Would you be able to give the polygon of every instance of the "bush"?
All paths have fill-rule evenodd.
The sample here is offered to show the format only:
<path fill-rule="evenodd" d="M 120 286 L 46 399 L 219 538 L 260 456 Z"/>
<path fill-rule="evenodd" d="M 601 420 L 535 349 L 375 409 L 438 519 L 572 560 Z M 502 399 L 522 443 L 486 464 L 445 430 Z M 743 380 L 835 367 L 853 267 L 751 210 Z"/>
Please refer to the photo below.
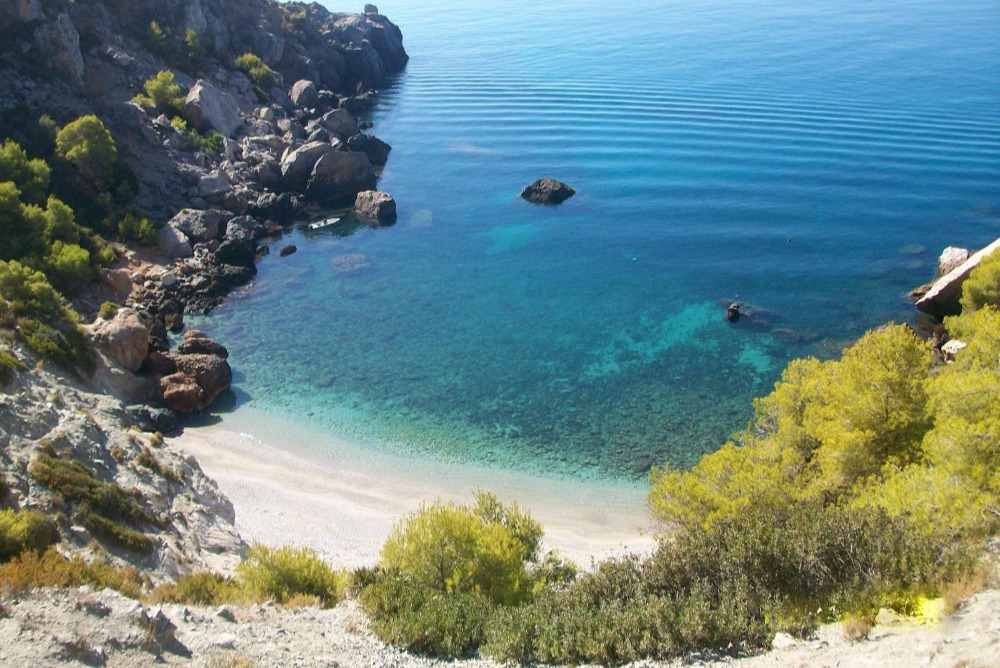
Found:
<path fill-rule="evenodd" d="M 137 216 L 129 211 L 121 219 L 118 224 L 118 237 L 121 242 L 126 243 L 135 243 L 141 246 L 152 246 L 156 244 L 156 228 L 147 218 Z"/>
<path fill-rule="evenodd" d="M 307 548 L 284 547 L 272 548 L 261 545 L 253 545 L 248 552 L 248 559 L 237 567 L 237 580 L 242 591 L 253 597 L 271 598 L 282 605 L 297 595 L 316 596 L 324 607 L 333 607 L 343 598 L 348 579 L 346 573 L 334 570 L 313 551 Z"/>
<path fill-rule="evenodd" d="M 382 564 L 384 568 L 398 571 L 418 585 L 442 593 L 478 593 L 495 602 L 512 603 L 523 599 L 531 592 L 531 583 L 527 574 L 525 560 L 530 557 L 529 550 L 537 549 L 536 523 L 521 528 L 522 516 L 516 508 L 497 508 L 488 500 L 480 507 L 507 517 L 524 532 L 531 545 L 526 545 L 493 514 L 483 518 L 470 508 L 440 503 L 426 506 L 397 523 L 382 550 Z"/>
<path fill-rule="evenodd" d="M 279 84 L 280 80 L 278 74 L 262 61 L 259 56 L 252 53 L 246 53 L 235 60 L 235 66 L 239 69 L 246 73 L 254 84 L 258 95 L 265 99 L 270 98 L 270 90 Z"/>
<path fill-rule="evenodd" d="M 58 532 L 54 522 L 43 513 L 36 510 L 25 510 L 19 511 L 7 509 L 0 511 L 0 562 L 8 561 L 28 550 L 33 550 L 40 553 L 58 540 Z"/>
<path fill-rule="evenodd" d="M 33 318 L 23 318 L 18 323 L 18 331 L 27 346 L 38 355 L 79 376 L 92 374 L 96 366 L 96 355 L 81 330 L 75 325 L 63 324 L 59 327 L 54 327 Z"/>
<path fill-rule="evenodd" d="M 0 351 L 0 385 L 8 385 L 13 379 L 15 373 L 26 369 L 27 367 L 11 354 L 5 351 Z"/>
<path fill-rule="evenodd" d="M 59 554 L 53 547 L 41 554 L 33 550 L 26 551 L 7 563 L 0 565 L 0 588 L 8 595 L 17 595 L 38 587 L 77 587 L 86 585 L 99 589 L 110 588 L 132 598 L 139 598 L 143 589 L 149 585 L 148 577 L 141 574 L 134 568 L 119 568 L 99 562 L 88 563 L 77 557 L 68 559 Z"/>
<path fill-rule="evenodd" d="M 44 260 L 45 271 L 53 285 L 66 295 L 74 295 L 82 291 L 94 280 L 95 272 L 92 266 L 89 252 L 78 245 L 55 240 Z"/>
<path fill-rule="evenodd" d="M 13 182 L 0 182 L 0 261 L 9 260 L 17 260 L 44 253 L 45 248 L 44 231 L 45 224 L 43 211 L 38 206 L 22 204 L 20 192 Z"/>
<path fill-rule="evenodd" d="M 154 603 L 170 603 L 194 605 L 215 606 L 236 600 L 238 591 L 236 583 L 233 579 L 209 572 L 198 572 L 190 574 L 183 575 L 174 583 L 170 583 L 159 586 L 153 591 L 151 598 Z"/>
<path fill-rule="evenodd" d="M 78 322 L 78 317 L 49 283 L 44 274 L 27 267 L 16 261 L 5 262 L 0 260 L 0 297 L 8 303 L 14 316 L 35 316 L 68 323 Z"/>
<path fill-rule="evenodd" d="M 46 161 L 36 158 L 30 160 L 20 145 L 7 138 L 0 149 L 0 182 L 12 182 L 21 193 L 23 201 L 30 203 L 43 204 L 49 187 L 50 169 Z"/>
<path fill-rule="evenodd" d="M 116 303 L 110 301 L 106 301 L 101 304 L 98 316 L 102 319 L 107 320 L 112 320 L 117 314 L 119 307 Z"/>
<path fill-rule="evenodd" d="M 151 79 L 147 80 L 144 84 L 145 95 L 139 93 L 134 100 L 138 103 L 153 107 L 162 113 L 172 116 L 183 116 L 186 95 L 182 87 L 174 82 L 175 76 L 171 70 L 162 70 Z"/>
<path fill-rule="evenodd" d="M 112 136 L 97 116 L 89 115 L 80 118 L 66 125 L 56 136 L 56 154 L 60 157 L 76 167 L 80 174 L 93 185 L 100 186 L 106 184 L 110 179 L 117 152 Z"/>
<path fill-rule="evenodd" d="M 145 554 L 150 553 L 155 543 L 150 537 L 125 525 L 155 524 L 155 518 L 138 503 L 136 496 L 116 484 L 99 481 L 90 470 L 78 461 L 62 459 L 51 454 L 41 453 L 32 461 L 29 472 L 40 482 L 61 496 L 63 500 L 74 505 L 82 522 L 94 534 L 128 550 Z"/>
<path fill-rule="evenodd" d="M 996 251 L 982 259 L 978 267 L 972 271 L 967 279 L 962 285 L 962 296 L 961 301 L 963 312 L 969 312 L 977 310 L 986 305 L 1000 306 L 1000 252 Z"/>

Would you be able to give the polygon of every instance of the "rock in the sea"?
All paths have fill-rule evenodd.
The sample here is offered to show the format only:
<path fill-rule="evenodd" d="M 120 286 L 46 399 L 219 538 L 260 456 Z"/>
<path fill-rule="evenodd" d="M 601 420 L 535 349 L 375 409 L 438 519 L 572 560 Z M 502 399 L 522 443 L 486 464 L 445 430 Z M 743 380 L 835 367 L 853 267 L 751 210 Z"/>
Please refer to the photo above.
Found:
<path fill-rule="evenodd" d="M 319 102 L 318 90 L 313 82 L 308 80 L 298 80 L 291 88 L 289 92 L 289 96 L 293 104 L 297 107 L 308 109 L 312 109 L 318 106 Z"/>
<path fill-rule="evenodd" d="M 232 96 L 203 80 L 198 80 L 188 93 L 185 103 L 185 116 L 189 124 L 194 128 L 203 132 L 215 131 L 226 137 L 231 137 L 235 131 L 242 124 L 237 103 Z"/>
<path fill-rule="evenodd" d="M 148 353 L 152 323 L 142 317 L 135 309 L 124 307 L 119 309 L 112 320 L 98 319 L 87 329 L 98 348 L 122 368 L 132 372 L 138 371 Z"/>
<path fill-rule="evenodd" d="M 1000 249 L 1000 237 L 988 246 L 975 253 L 964 262 L 942 277 L 935 281 L 929 290 L 916 303 L 917 309 L 940 318 L 961 313 L 961 306 L 960 302 L 963 284 L 973 270 L 979 265 L 983 258 Z"/>
<path fill-rule="evenodd" d="M 731 303 L 727 309 L 726 316 L 726 320 L 732 323 L 738 322 L 741 316 L 740 307 L 739 303 Z"/>
<path fill-rule="evenodd" d="M 211 339 L 202 331 L 195 329 L 191 329 L 184 333 L 184 341 L 177 347 L 176 352 L 182 355 L 198 354 L 203 355 L 214 355 L 224 360 L 228 358 L 229 354 L 228 349 L 223 345 Z"/>
<path fill-rule="evenodd" d="M 379 166 L 383 166 L 387 163 L 391 147 L 389 144 L 371 135 L 359 134 L 350 137 L 347 141 L 347 146 L 349 150 L 365 153 L 372 165 Z"/>
<path fill-rule="evenodd" d="M 279 257 L 286 257 L 293 254 L 297 251 L 297 246 L 290 244 L 284 246 L 280 248 L 278 253 Z"/>
<path fill-rule="evenodd" d="M 376 176 L 373 168 L 365 154 L 347 151 L 335 151 L 323 155 L 316 163 L 306 188 L 306 195 L 316 201 L 333 205 L 350 203 L 354 201 L 358 193 L 364 190 L 374 190 L 376 183 Z"/>
<path fill-rule="evenodd" d="M 545 177 L 527 186 L 521 193 L 521 197 L 527 200 L 535 203 L 552 205 L 559 204 L 574 195 L 576 191 L 570 186 L 551 177 Z"/>
<path fill-rule="evenodd" d="M 396 222 L 397 217 L 396 202 L 390 194 L 381 191 L 367 190 L 358 193 L 354 203 L 353 214 L 361 220 L 378 226 L 391 225 Z"/>

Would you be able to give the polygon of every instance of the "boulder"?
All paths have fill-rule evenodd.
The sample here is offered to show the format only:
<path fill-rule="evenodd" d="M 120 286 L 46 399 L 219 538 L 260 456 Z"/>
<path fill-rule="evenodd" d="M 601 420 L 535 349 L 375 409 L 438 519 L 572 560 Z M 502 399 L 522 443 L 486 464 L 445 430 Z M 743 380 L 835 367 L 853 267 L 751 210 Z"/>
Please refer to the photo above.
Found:
<path fill-rule="evenodd" d="M 223 228 L 222 226 L 227 217 L 225 211 L 213 210 L 182 209 L 166 224 L 179 230 L 193 243 L 203 243 L 218 238 Z"/>
<path fill-rule="evenodd" d="M 384 166 L 387 162 L 391 146 L 385 142 L 371 135 L 359 134 L 350 137 L 347 141 L 347 148 L 352 151 L 356 151 L 364 153 L 368 158 L 371 164 L 377 166 Z"/>
<path fill-rule="evenodd" d="M 944 358 L 947 363 L 954 362 L 959 351 L 967 347 L 967 344 L 957 339 L 953 339 L 945 343 L 941 346 L 941 351 Z"/>
<path fill-rule="evenodd" d="M 223 345 L 211 339 L 202 331 L 195 329 L 191 329 L 184 333 L 184 341 L 177 347 L 176 352 L 182 355 L 190 355 L 194 354 L 203 355 L 213 355 L 224 360 L 229 356 L 228 349 Z"/>
<path fill-rule="evenodd" d="M 178 372 L 161 378 L 159 382 L 159 393 L 164 406 L 173 411 L 183 414 L 188 414 L 198 411 L 207 406 L 204 400 L 205 393 L 198 385 L 193 378 L 183 373 Z"/>
<path fill-rule="evenodd" d="M 319 123 L 329 132 L 343 140 L 358 134 L 360 130 L 358 126 L 356 118 L 347 109 L 339 108 L 326 113 L 319 119 Z"/>
<path fill-rule="evenodd" d="M 546 177 L 532 183 L 521 192 L 521 197 L 527 200 L 535 203 L 553 205 L 559 204 L 574 195 L 576 191 L 570 186 L 551 177 Z"/>
<path fill-rule="evenodd" d="M 936 280 L 931 287 L 916 303 L 917 309 L 940 318 L 949 315 L 955 315 L 961 312 L 961 306 L 960 302 L 963 284 L 973 270 L 979 265 L 983 258 L 1000 249 L 1000 237 L 991 244 L 970 256 L 967 260 L 942 277 Z"/>
<path fill-rule="evenodd" d="M 172 410 L 165 408 L 153 407 L 143 404 L 135 404 L 126 406 L 125 410 L 132 422 L 145 432 L 172 432 L 178 425 L 178 415 Z"/>
<path fill-rule="evenodd" d="M 193 253 L 192 247 L 186 236 L 178 229 L 168 224 L 157 231 L 156 238 L 159 251 L 167 260 L 192 257 Z"/>
<path fill-rule="evenodd" d="M 176 355 L 175 359 L 178 369 L 178 373 L 188 376 L 193 379 L 203 393 L 203 404 L 199 410 L 208 406 L 217 396 L 230 387 L 232 379 L 232 369 L 226 360 L 214 355 L 196 354 L 189 355 Z"/>
<path fill-rule="evenodd" d="M 396 222 L 397 214 L 395 200 L 389 193 L 371 190 L 367 190 L 358 193 L 354 205 L 353 214 L 363 221 L 377 225 L 390 225 Z"/>
<path fill-rule="evenodd" d="M 215 259 L 223 265 L 245 268 L 255 272 L 255 263 L 257 240 L 263 233 L 263 227 L 253 218 L 249 216 L 240 216 L 230 220 L 227 225 L 224 239 L 214 253 Z M 246 277 L 242 275 L 231 275 L 229 279 L 245 282 Z"/>
<path fill-rule="evenodd" d="M 937 277 L 941 277 L 946 275 L 959 266 L 968 260 L 971 254 L 968 249 L 953 247 L 947 247 L 941 254 L 938 261 Z"/>
<path fill-rule="evenodd" d="M 333 205 L 350 203 L 354 201 L 358 193 L 365 190 L 374 190 L 376 185 L 376 176 L 373 167 L 364 153 L 337 151 L 324 154 L 316 163 L 306 188 L 306 195 L 316 201 Z"/>
<path fill-rule="evenodd" d="M 287 189 L 297 192 L 303 191 L 318 160 L 323 156 L 335 150 L 329 142 L 310 142 L 298 148 L 286 152 L 281 161 L 281 174 Z"/>
<path fill-rule="evenodd" d="M 220 170 L 215 170 L 199 178 L 198 187 L 198 196 L 202 198 L 216 198 L 224 195 L 234 189 L 230 180 L 224 172 Z"/>
<path fill-rule="evenodd" d="M 141 316 L 135 309 L 125 307 L 119 309 L 114 318 L 110 320 L 98 319 L 86 329 L 99 350 L 124 369 L 135 372 L 139 370 L 148 353 L 152 324 Z"/>
<path fill-rule="evenodd" d="M 239 113 L 239 109 L 235 99 L 227 93 L 216 88 L 211 84 L 203 80 L 198 80 L 188 93 L 185 103 L 185 116 L 189 124 L 194 128 L 203 132 L 215 131 L 226 137 L 231 137 L 242 122 Z"/>
<path fill-rule="evenodd" d="M 286 257 L 297 252 L 297 246 L 290 244 L 291 245 L 286 245 L 281 248 L 278 253 L 279 257 Z"/>
<path fill-rule="evenodd" d="M 306 80 L 298 80 L 292 87 L 289 92 L 289 96 L 293 104 L 297 107 L 307 109 L 313 109 L 319 105 L 319 98 L 318 89 L 312 81 Z"/>

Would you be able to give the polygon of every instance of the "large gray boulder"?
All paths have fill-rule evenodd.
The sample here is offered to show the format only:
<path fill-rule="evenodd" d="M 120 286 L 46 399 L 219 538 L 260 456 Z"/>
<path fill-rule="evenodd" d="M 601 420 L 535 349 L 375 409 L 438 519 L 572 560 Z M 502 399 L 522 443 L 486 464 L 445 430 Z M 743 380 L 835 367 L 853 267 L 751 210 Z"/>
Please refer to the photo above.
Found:
<path fill-rule="evenodd" d="M 324 155 L 317 161 L 306 188 L 306 195 L 316 201 L 331 205 L 352 203 L 359 192 L 366 190 L 374 190 L 376 185 L 376 176 L 373 167 L 363 153 L 344 151 L 334 151 Z"/>
<path fill-rule="evenodd" d="M 281 174 L 287 189 L 297 192 L 303 191 L 318 160 L 324 155 L 335 150 L 329 142 L 310 142 L 298 148 L 286 152 L 281 161 Z"/>
<path fill-rule="evenodd" d="M 317 107 L 319 103 L 319 96 L 318 91 L 314 83 L 308 80 L 298 80 L 291 88 L 289 92 L 289 97 L 294 105 L 299 108 L 310 109 Z"/>
<path fill-rule="evenodd" d="M 968 249 L 956 247 L 947 247 L 942 252 L 938 261 L 938 266 L 937 277 L 941 277 L 946 275 L 969 259 L 971 254 Z"/>
<path fill-rule="evenodd" d="M 961 306 L 960 302 L 963 284 L 973 270 L 978 267 L 983 258 L 1000 249 L 1000 237 L 988 246 L 975 253 L 964 262 L 944 276 L 935 281 L 929 290 L 916 303 L 917 309 L 940 318 L 949 315 L 955 315 L 961 312 Z"/>
<path fill-rule="evenodd" d="M 366 190 L 358 193 L 354 205 L 353 214 L 361 220 L 376 225 L 390 225 L 396 222 L 397 214 L 396 202 L 390 194 L 380 191 Z"/>
<path fill-rule="evenodd" d="M 218 238 L 223 230 L 223 224 L 231 214 L 218 210 L 181 209 L 166 225 L 181 231 L 192 243 L 203 243 Z"/>
<path fill-rule="evenodd" d="M 185 103 L 185 116 L 189 124 L 194 128 L 203 132 L 215 131 L 226 137 L 231 137 L 242 122 L 236 100 L 229 94 L 216 88 L 211 84 L 203 80 L 198 80 L 188 93 Z"/>
<path fill-rule="evenodd" d="M 192 257 L 193 251 L 191 244 L 182 231 L 168 224 L 158 230 L 156 236 L 158 250 L 163 257 L 169 260 Z"/>
<path fill-rule="evenodd" d="M 83 56 L 80 50 L 80 36 L 68 15 L 64 13 L 59 13 L 55 20 L 44 23 L 35 30 L 34 39 L 36 47 L 44 54 L 44 58 L 64 77 L 73 83 L 78 84 L 82 83 L 84 68 Z M 25 11 L 29 13 L 34 10 L 30 7 L 26 7 Z"/>
<path fill-rule="evenodd" d="M 319 119 L 319 123 L 330 133 L 345 141 L 352 136 L 357 135 L 360 131 L 356 118 L 348 110 L 339 108 L 326 113 Z"/>

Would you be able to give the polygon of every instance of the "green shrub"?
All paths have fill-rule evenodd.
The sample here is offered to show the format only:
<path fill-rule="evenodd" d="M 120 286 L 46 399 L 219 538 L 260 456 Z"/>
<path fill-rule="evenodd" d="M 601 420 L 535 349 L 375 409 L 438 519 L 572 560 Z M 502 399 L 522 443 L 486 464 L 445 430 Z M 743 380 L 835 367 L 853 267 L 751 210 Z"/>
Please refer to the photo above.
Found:
<path fill-rule="evenodd" d="M 108 183 L 116 157 L 117 151 L 113 138 L 100 119 L 92 115 L 81 117 L 65 126 L 56 136 L 56 155 L 73 165 L 89 182 L 98 186 Z"/>
<path fill-rule="evenodd" d="M 119 308 L 118 304 L 110 301 L 106 301 L 102 303 L 98 314 L 101 319 L 110 320 L 116 316 Z"/>
<path fill-rule="evenodd" d="M 0 562 L 8 561 L 28 550 L 33 550 L 40 553 L 58 540 L 58 532 L 54 522 L 39 510 L 23 510 L 19 511 L 8 509 L 0 510 Z"/>
<path fill-rule="evenodd" d="M 1000 251 L 995 251 L 981 260 L 980 265 L 972 271 L 967 279 L 962 285 L 962 296 L 961 301 L 963 312 L 975 311 L 986 305 L 1000 306 Z"/>
<path fill-rule="evenodd" d="M 207 50 L 199 34 L 195 30 L 188 28 L 185 33 L 184 40 L 186 58 L 191 67 L 200 68 L 207 54 Z"/>
<path fill-rule="evenodd" d="M 53 362 L 59 366 L 78 375 L 90 375 L 96 367 L 96 356 L 85 336 L 76 325 L 63 325 L 57 328 L 33 318 L 22 318 L 18 324 L 18 332 L 28 347 L 38 355 Z"/>
<path fill-rule="evenodd" d="M 439 502 L 425 507 L 398 522 L 382 549 L 382 566 L 390 570 L 397 570 L 420 586 L 443 593 L 478 593 L 495 602 L 512 603 L 523 599 L 531 593 L 531 583 L 527 574 L 525 561 L 529 556 L 529 549 L 537 549 L 536 523 L 526 517 L 524 530 L 531 545 L 526 545 L 494 516 L 481 517 L 472 509 L 451 503 L 445 504 Z M 488 500 L 483 507 L 510 517 L 513 523 L 522 523 L 521 514 L 516 508 L 497 510 Z"/>
<path fill-rule="evenodd" d="M 0 149 L 0 182 L 12 182 L 21 193 L 22 200 L 28 203 L 42 204 L 45 200 L 49 185 L 51 170 L 45 161 L 37 158 L 29 159 L 26 153 L 18 143 L 6 138 Z"/>
<path fill-rule="evenodd" d="M 45 226 L 44 213 L 37 205 L 24 205 L 21 201 L 21 192 L 12 181 L 0 182 L 0 260 L 16 260 L 43 253 L 45 249 L 44 230 Z"/>
<path fill-rule="evenodd" d="M 95 276 L 95 272 L 92 266 L 89 252 L 78 245 L 55 240 L 44 260 L 45 272 L 52 284 L 64 294 L 69 295 L 76 295 L 92 283 Z"/>
<path fill-rule="evenodd" d="M 258 94 L 265 99 L 270 98 L 270 90 L 279 84 L 280 80 L 279 75 L 260 59 L 260 57 L 252 53 L 246 53 L 235 59 L 235 66 L 242 71 L 245 72 L 254 84 Z"/>
<path fill-rule="evenodd" d="M 154 539 L 126 525 L 156 524 L 155 518 L 137 502 L 137 494 L 130 493 L 116 484 L 99 481 L 90 470 L 78 461 L 62 459 L 51 454 L 41 453 L 32 461 L 29 472 L 40 482 L 62 497 L 64 501 L 74 504 L 81 520 L 93 534 L 134 552 L 148 554 L 154 547 Z"/>
<path fill-rule="evenodd" d="M 234 601 L 239 598 L 237 584 L 233 579 L 209 572 L 198 572 L 190 574 L 183 575 L 174 583 L 170 583 L 159 586 L 153 591 L 151 598 L 154 603 L 170 603 L 194 605 L 214 606 Z"/>
<path fill-rule="evenodd" d="M 224 139 L 222 135 L 217 132 L 210 132 L 204 135 L 193 129 L 187 131 L 186 136 L 189 148 L 194 151 L 219 153 L 223 150 L 224 144 Z"/>
<path fill-rule="evenodd" d="M 8 303 L 13 314 L 17 316 L 36 316 L 71 323 L 78 322 L 78 316 L 50 284 L 43 273 L 34 270 L 16 261 L 5 262 L 0 260 L 0 297 Z"/>
<path fill-rule="evenodd" d="M 8 352 L 0 350 L 0 385 L 8 385 L 13 379 L 15 373 L 26 369 L 27 367 L 11 354 Z"/>
<path fill-rule="evenodd" d="M 23 552 L 8 563 L 0 564 L 0 588 L 8 595 L 17 595 L 38 587 L 59 587 L 64 588 L 88 585 L 98 590 L 108 588 L 115 590 L 131 598 L 139 598 L 143 589 L 149 585 L 148 577 L 133 568 L 119 568 L 100 562 L 86 563 L 79 556 L 68 560 L 52 548 L 41 554 L 33 550 Z"/>
<path fill-rule="evenodd" d="M 414 652 L 440 656 L 464 656 L 473 653 L 483 642 L 486 624 L 495 607 L 489 600 L 477 594 L 457 593 L 447 594 L 421 586 L 397 574 L 383 573 L 374 583 L 364 588 L 360 597 L 361 605 L 372 618 L 375 632 L 384 640 Z"/>
<path fill-rule="evenodd" d="M 255 544 L 248 551 L 248 559 L 237 567 L 237 580 L 241 589 L 247 594 L 254 597 L 270 598 L 283 605 L 296 595 L 316 596 L 324 607 L 333 607 L 343 598 L 348 579 L 346 573 L 334 570 L 313 551 L 307 548 L 286 547 L 274 548 Z"/>
<path fill-rule="evenodd" d="M 168 42 L 166 34 L 158 22 L 154 20 L 149 23 L 146 33 L 146 41 L 147 45 L 152 52 L 162 56 L 166 55 L 168 50 Z"/>
<path fill-rule="evenodd" d="M 182 87 L 174 82 L 175 76 L 171 70 L 161 70 L 155 76 L 144 83 L 145 94 L 138 94 L 133 101 L 153 108 L 169 116 L 183 116 L 186 95 Z"/>
<path fill-rule="evenodd" d="M 119 240 L 125 243 L 135 243 L 141 246 L 152 246 L 156 244 L 156 227 L 150 222 L 148 218 L 137 216 L 129 211 L 121 219 L 118 224 L 118 236 Z"/>

